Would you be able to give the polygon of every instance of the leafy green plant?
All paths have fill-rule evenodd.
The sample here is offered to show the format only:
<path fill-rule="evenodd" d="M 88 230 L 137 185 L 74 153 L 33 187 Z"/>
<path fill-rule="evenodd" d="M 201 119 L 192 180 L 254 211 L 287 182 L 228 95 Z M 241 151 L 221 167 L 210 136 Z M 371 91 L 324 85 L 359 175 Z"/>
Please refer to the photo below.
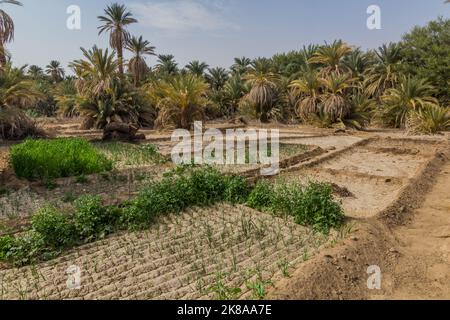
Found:
<path fill-rule="evenodd" d="M 340 204 L 333 199 L 333 191 L 331 186 L 325 183 L 311 182 L 305 185 L 297 183 L 289 183 L 281 182 L 274 186 L 266 181 L 260 181 L 256 186 L 250 195 L 247 204 L 253 208 L 262 211 L 270 212 L 277 215 L 286 216 L 293 216 L 297 224 L 312 226 L 314 230 L 325 233 L 328 233 L 331 228 L 337 228 L 343 223 L 344 217 L 343 210 Z"/>
<path fill-rule="evenodd" d="M 112 169 L 112 162 L 95 150 L 86 140 L 75 138 L 62 138 L 53 140 L 28 140 L 11 148 L 11 164 L 17 176 L 21 178 L 26 178 L 30 180 L 50 180 L 55 178 L 64 177 L 77 176 L 85 174 L 90 174 L 104 171 L 108 171 Z"/>
<path fill-rule="evenodd" d="M 233 176 L 226 178 L 225 182 L 226 186 L 224 196 L 224 200 L 233 204 L 240 204 L 245 203 L 249 195 L 250 191 L 250 187 L 246 179 L 240 176 Z"/>
<path fill-rule="evenodd" d="M 209 287 L 208 291 L 212 293 L 214 293 L 214 299 L 217 300 L 223 301 L 228 300 L 233 300 L 237 299 L 240 293 L 242 292 L 240 288 L 234 287 L 230 287 L 226 286 L 223 280 L 223 275 L 219 273 L 216 278 L 216 282 L 211 286 Z"/>
<path fill-rule="evenodd" d="M 114 231 L 120 217 L 120 209 L 113 207 L 109 207 L 103 206 L 101 197 L 96 196 L 83 196 L 75 201 L 76 212 L 74 216 L 74 224 L 77 231 L 81 238 L 89 241 L 104 237 Z"/>
<path fill-rule="evenodd" d="M 416 134 L 435 134 L 450 129 L 450 109 L 438 106 L 429 106 L 418 110 L 410 112 L 407 121 L 407 129 L 409 133 Z"/>
<path fill-rule="evenodd" d="M 32 227 L 34 231 L 41 235 L 44 243 L 47 247 L 57 248 L 64 247 L 74 244 L 76 237 L 76 229 L 69 219 L 69 216 L 50 206 L 46 206 L 38 211 L 32 218 Z"/>
<path fill-rule="evenodd" d="M 272 202 L 273 191 L 274 187 L 271 183 L 265 180 L 260 180 L 250 194 L 247 201 L 247 205 L 253 208 L 258 210 L 263 211 L 271 206 Z"/>

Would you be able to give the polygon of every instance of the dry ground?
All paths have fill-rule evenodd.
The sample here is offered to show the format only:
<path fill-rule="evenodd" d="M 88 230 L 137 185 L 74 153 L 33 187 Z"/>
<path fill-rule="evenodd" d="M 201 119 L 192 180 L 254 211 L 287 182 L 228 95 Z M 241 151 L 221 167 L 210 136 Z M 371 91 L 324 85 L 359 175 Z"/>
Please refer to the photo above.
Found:
<path fill-rule="evenodd" d="M 313 234 L 310 229 L 240 206 L 218 205 L 212 208 L 199 208 L 164 219 L 147 232 L 119 234 L 99 242 L 78 248 L 53 261 L 19 269 L 0 266 L 0 299 L 162 299 L 258 298 L 258 287 L 271 298 L 288 299 L 341 299 L 450 298 L 450 229 L 450 206 L 449 199 L 450 181 L 449 136 L 427 138 L 406 136 L 396 131 L 336 134 L 332 131 L 306 127 L 280 126 L 281 142 L 296 151 L 285 153 L 286 162 L 279 179 L 298 181 L 313 179 L 332 183 L 337 198 L 342 201 L 348 220 L 346 226 L 328 237 Z M 109 203 L 119 202 L 130 198 L 150 179 L 156 178 L 172 166 L 168 164 L 123 165 L 109 176 L 88 176 L 88 182 L 81 183 L 75 179 L 60 179 L 56 190 L 48 190 L 45 186 L 17 181 L 7 175 L 8 193 L 0 196 L 0 215 L 8 233 L 19 225 L 26 229 L 29 215 L 45 202 L 52 201 L 62 206 L 67 205 L 67 200 L 85 193 L 99 194 Z M 63 124 L 49 122 L 46 126 L 57 136 L 81 136 L 96 140 L 102 133 L 95 131 L 80 131 L 76 122 Z M 147 130 L 145 143 L 153 143 L 165 155 L 171 150 L 170 133 Z M 367 266 L 376 265 L 381 267 L 383 279 L 381 292 L 367 290 Z M 82 272 L 82 286 L 80 290 L 67 289 L 67 267 L 78 265 Z M 0 170 L 7 171 L 7 145 L 0 148 Z M 238 169 L 243 173 L 255 174 L 252 167 Z M 209 125 L 224 128 L 223 124 Z"/>

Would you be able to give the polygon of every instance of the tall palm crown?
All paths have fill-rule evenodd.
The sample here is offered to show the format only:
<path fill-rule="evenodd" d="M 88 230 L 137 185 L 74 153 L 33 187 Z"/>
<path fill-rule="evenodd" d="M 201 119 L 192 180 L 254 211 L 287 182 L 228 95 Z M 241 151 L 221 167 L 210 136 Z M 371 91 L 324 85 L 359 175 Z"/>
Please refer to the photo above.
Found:
<path fill-rule="evenodd" d="M 241 57 L 243 58 L 236 58 L 234 59 L 234 63 L 231 68 L 232 71 L 234 72 L 242 75 L 242 74 L 246 73 L 251 65 L 252 61 L 251 59 L 246 57 Z"/>
<path fill-rule="evenodd" d="M 43 76 L 43 69 L 36 65 L 31 65 L 28 69 L 28 73 L 27 71 L 28 76 L 29 76 L 34 79 L 37 79 Z"/>
<path fill-rule="evenodd" d="M 348 45 L 341 41 L 336 41 L 331 44 L 320 47 L 313 56 L 308 62 L 314 64 L 322 64 L 326 66 L 323 69 L 323 73 L 336 72 L 341 74 L 342 68 L 342 63 L 345 57 L 353 51 Z"/>
<path fill-rule="evenodd" d="M 0 66 L 4 66 L 7 62 L 6 55 L 6 51 L 4 47 L 5 44 L 12 41 L 14 38 L 14 33 L 15 29 L 14 22 L 12 19 L 4 10 L 0 9 Z M 13 0 L 1 0 L 0 5 L 5 4 L 11 4 L 15 5 L 22 6 L 21 2 Z"/>
<path fill-rule="evenodd" d="M 134 83 L 136 87 L 140 82 L 145 75 L 145 74 L 149 69 L 145 61 L 145 55 L 155 55 L 155 47 L 150 45 L 150 41 L 144 40 L 142 36 L 138 37 L 140 38 L 133 37 L 128 41 L 125 48 L 134 54 L 132 60 L 131 58 L 128 65 L 130 71 L 134 77 Z"/>
<path fill-rule="evenodd" d="M 191 73 L 200 77 L 204 76 L 205 71 L 209 66 L 205 62 L 201 62 L 197 60 L 190 62 L 185 68 Z"/>
<path fill-rule="evenodd" d="M 387 44 L 389 45 L 384 44 L 375 51 L 375 62 L 372 66 L 368 68 L 366 73 L 367 75 L 364 81 L 365 89 L 368 95 L 372 96 L 379 97 L 388 89 L 392 88 L 399 82 L 399 71 L 402 59 L 401 48 L 399 44 L 393 43 Z"/>
<path fill-rule="evenodd" d="M 137 23 L 137 20 L 133 18 L 132 13 L 128 11 L 125 5 L 120 5 L 115 3 L 105 8 L 105 16 L 99 16 L 98 19 L 104 24 L 98 27 L 99 31 L 99 35 L 105 32 L 110 32 L 110 46 L 117 51 L 118 61 L 119 73 L 122 77 L 124 73 L 123 62 L 123 48 L 129 40 L 130 36 L 126 28 L 129 24 Z"/>
<path fill-rule="evenodd" d="M 268 122 L 268 113 L 273 106 L 274 103 L 277 96 L 277 88 L 278 76 L 272 73 L 267 73 L 254 71 L 245 76 L 246 83 L 251 87 L 250 92 L 246 95 L 245 99 L 253 105 L 256 109 L 257 114 L 259 114 L 261 122 Z"/>
<path fill-rule="evenodd" d="M 210 84 L 210 85 L 213 90 L 221 90 L 229 78 L 228 73 L 224 68 L 216 67 L 218 68 L 212 68 L 208 69 L 208 73 L 206 76 L 207 79 Z"/>
<path fill-rule="evenodd" d="M 62 80 L 63 79 L 65 74 L 64 70 L 61 66 L 60 62 L 54 60 L 52 61 L 51 61 L 49 65 L 46 66 L 46 72 L 51 78 L 55 83 Z"/>
<path fill-rule="evenodd" d="M 314 70 L 310 70 L 304 73 L 300 79 L 292 81 L 290 87 L 299 98 L 297 102 L 297 113 L 301 118 L 305 120 L 311 115 L 317 113 L 319 108 L 319 104 L 320 92 L 322 84 L 321 79 L 318 72 Z"/>
<path fill-rule="evenodd" d="M 178 65 L 175 60 L 175 57 L 172 55 L 158 55 L 158 59 L 157 66 L 158 71 L 164 74 L 168 74 L 169 75 L 177 73 L 178 69 Z"/>
<path fill-rule="evenodd" d="M 100 49 L 95 45 L 91 50 L 81 49 L 85 58 L 84 60 L 78 60 L 71 63 L 70 66 L 75 72 L 83 83 L 83 88 L 88 93 L 98 96 L 103 95 L 112 85 L 117 76 L 117 70 L 118 66 L 117 61 L 115 58 L 115 53 L 109 53 L 108 49 L 104 50 Z"/>

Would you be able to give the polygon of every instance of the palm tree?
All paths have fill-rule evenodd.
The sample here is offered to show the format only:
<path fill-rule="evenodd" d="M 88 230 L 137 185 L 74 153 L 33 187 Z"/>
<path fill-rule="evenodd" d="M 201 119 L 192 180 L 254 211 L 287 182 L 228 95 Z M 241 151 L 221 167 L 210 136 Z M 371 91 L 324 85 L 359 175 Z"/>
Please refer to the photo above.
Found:
<path fill-rule="evenodd" d="M 332 72 L 341 73 L 344 71 L 342 62 L 346 56 L 352 52 L 352 49 L 345 43 L 339 40 L 340 41 L 334 41 L 331 45 L 327 44 L 319 48 L 313 56 L 308 62 L 312 64 L 320 64 L 325 66 L 322 70 L 322 74 L 326 74 Z"/>
<path fill-rule="evenodd" d="M 228 79 L 228 72 L 223 68 L 218 67 L 216 68 L 212 68 L 208 69 L 208 73 L 206 76 L 207 81 L 209 82 L 212 89 L 214 90 L 218 90 L 222 89 Z"/>
<path fill-rule="evenodd" d="M 250 58 L 244 57 L 240 57 L 242 58 L 234 58 L 234 63 L 231 68 L 231 70 L 235 73 L 242 75 L 248 71 L 251 65 L 252 61 Z"/>
<path fill-rule="evenodd" d="M 437 99 L 432 96 L 434 89 L 426 80 L 416 77 L 406 76 L 402 76 L 397 87 L 389 89 L 386 92 L 381 98 L 383 104 L 383 108 L 381 111 L 381 118 L 383 119 L 383 123 L 397 127 L 404 127 L 409 113 L 413 111 L 417 111 L 429 107 L 438 105 Z"/>
<path fill-rule="evenodd" d="M 277 97 L 277 86 L 278 76 L 272 73 L 267 73 L 254 71 L 245 76 L 246 83 L 251 87 L 250 92 L 243 98 L 255 107 L 256 111 L 260 118 L 260 121 L 264 123 L 269 120 L 268 114 L 273 107 L 275 101 Z"/>
<path fill-rule="evenodd" d="M 133 36 L 126 44 L 126 49 L 134 54 L 133 58 L 130 59 L 129 64 L 129 71 L 133 74 L 134 78 L 134 85 L 138 86 L 140 82 L 144 77 L 146 73 L 149 69 L 145 61 L 145 55 L 155 55 L 155 47 L 151 46 L 149 41 L 143 40 L 142 36 L 138 38 Z"/>
<path fill-rule="evenodd" d="M 56 61 L 57 60 L 52 60 L 46 67 L 46 74 L 49 75 L 53 82 L 56 83 L 60 81 L 64 78 L 65 72 L 63 68 L 61 66 L 60 62 Z"/>
<path fill-rule="evenodd" d="M 158 55 L 158 59 L 156 68 L 159 72 L 163 74 L 170 75 L 174 74 L 178 72 L 178 65 L 175 60 L 175 57 L 172 55 Z"/>
<path fill-rule="evenodd" d="M 24 67 L 20 68 L 13 68 L 9 62 L 2 67 L 0 75 L 0 138 L 5 139 L 21 139 L 30 136 L 36 136 L 42 133 L 37 128 L 34 122 L 20 109 L 31 107 L 44 98 L 42 94 L 36 90 L 34 82 L 26 79 L 24 75 Z"/>
<path fill-rule="evenodd" d="M 203 77 L 206 69 L 210 66 L 204 62 L 201 62 L 197 60 L 195 60 L 186 65 L 186 67 L 185 68 L 191 73 L 200 77 Z"/>
<path fill-rule="evenodd" d="M 43 69 L 36 65 L 31 65 L 28 69 L 28 70 L 27 74 L 33 79 L 37 79 L 41 78 L 44 75 L 43 70 Z"/>
<path fill-rule="evenodd" d="M 324 92 L 321 97 L 321 101 L 323 106 L 323 111 L 328 117 L 332 123 L 339 121 L 343 121 L 352 109 L 348 100 L 348 89 L 350 89 L 355 79 L 351 78 L 349 74 L 345 74 L 331 73 L 330 75 L 322 79 L 321 81 L 324 88 Z"/>
<path fill-rule="evenodd" d="M 368 95 L 378 98 L 388 89 L 393 88 L 398 83 L 399 77 L 399 71 L 401 64 L 401 48 L 399 44 L 393 43 L 387 44 L 389 45 L 384 44 L 375 51 L 375 63 L 367 69 L 364 84 L 365 90 Z"/>
<path fill-rule="evenodd" d="M 12 19 L 4 10 L 0 9 L 0 67 L 6 66 L 7 58 L 5 44 L 11 42 L 14 38 L 14 33 L 15 29 L 14 22 Z M 1 0 L 0 5 L 5 4 L 11 4 L 15 5 L 22 6 L 21 2 L 13 0 Z"/>
<path fill-rule="evenodd" d="M 129 33 L 125 28 L 131 24 L 137 23 L 137 20 L 132 17 L 132 13 L 128 11 L 125 5 L 121 5 L 114 3 L 106 8 L 104 11 L 106 16 L 99 16 L 98 19 L 104 24 L 98 27 L 99 31 L 99 35 L 105 32 L 110 32 L 110 45 L 117 53 L 118 61 L 119 75 L 122 77 L 124 73 L 123 62 L 123 48 L 127 43 L 130 37 Z"/>
<path fill-rule="evenodd" d="M 229 116 L 233 116 L 236 112 L 238 108 L 239 103 L 242 98 L 246 93 L 246 89 L 244 85 L 243 81 L 240 75 L 236 74 L 229 79 L 226 83 L 223 88 L 223 92 L 226 100 L 229 107 L 227 111 Z"/>
<path fill-rule="evenodd" d="M 164 127 L 170 124 L 174 124 L 177 128 L 190 129 L 194 121 L 198 119 L 202 119 L 204 114 L 203 109 L 209 103 L 206 97 L 208 89 L 208 85 L 203 79 L 192 74 L 187 74 L 183 75 L 178 75 L 149 86 L 149 91 L 159 110 L 159 115 L 156 124 L 159 127 Z"/>
<path fill-rule="evenodd" d="M 293 81 L 290 86 L 299 97 L 297 104 L 297 115 L 305 121 L 312 115 L 317 113 L 319 111 L 320 97 L 320 91 L 322 84 L 321 79 L 317 71 L 313 70 L 309 70 L 309 71 L 303 74 L 302 78 Z"/>
<path fill-rule="evenodd" d="M 104 50 L 100 49 L 95 45 L 92 49 L 88 50 L 81 48 L 85 59 L 72 62 L 70 66 L 76 73 L 83 84 L 81 87 L 82 88 L 82 92 L 88 95 L 99 96 L 104 95 L 107 90 L 112 87 L 113 82 L 116 80 L 117 76 L 118 63 L 115 57 L 115 52 L 109 53 L 108 49 Z"/>

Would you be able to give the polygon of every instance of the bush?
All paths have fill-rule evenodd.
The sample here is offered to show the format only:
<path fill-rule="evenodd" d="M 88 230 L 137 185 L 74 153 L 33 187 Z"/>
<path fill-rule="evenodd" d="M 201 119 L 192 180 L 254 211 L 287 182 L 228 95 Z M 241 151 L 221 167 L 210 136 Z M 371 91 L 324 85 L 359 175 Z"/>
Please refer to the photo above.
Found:
<path fill-rule="evenodd" d="M 274 193 L 274 189 L 273 185 L 269 182 L 265 180 L 259 180 L 252 192 L 250 194 L 247 201 L 248 206 L 257 210 L 264 211 L 268 210 L 272 205 L 273 197 Z"/>
<path fill-rule="evenodd" d="M 330 229 L 338 227 L 342 224 L 344 217 L 343 210 L 340 204 L 333 200 L 332 188 L 329 184 L 312 182 L 307 185 L 303 185 L 296 183 L 289 184 L 285 183 L 280 183 L 275 187 L 267 181 L 260 181 L 250 195 L 247 204 L 254 209 L 262 211 L 270 212 L 277 215 L 288 216 L 293 216 L 297 224 L 312 226 L 314 230 L 319 232 L 328 233 Z"/>
<path fill-rule="evenodd" d="M 8 253 L 12 247 L 14 243 L 14 238 L 13 238 L 9 236 L 2 236 L 4 237 L 0 237 L 0 261 L 6 260 Z"/>
<path fill-rule="evenodd" d="M 112 170 L 112 162 L 93 148 L 86 140 L 75 138 L 63 138 L 52 140 L 28 140 L 21 144 L 11 147 L 11 163 L 15 172 L 18 177 L 33 180 L 39 179 L 44 180 L 52 179 L 62 177 L 79 176 L 85 174 L 89 174 Z"/>
<path fill-rule="evenodd" d="M 58 248 L 73 245 L 76 240 L 77 236 L 75 227 L 69 216 L 62 213 L 53 207 L 48 206 L 39 210 L 32 218 L 32 226 L 33 230 L 42 236 L 42 239 L 47 247 Z"/>
<path fill-rule="evenodd" d="M 296 223 L 304 225 L 310 225 L 317 231 L 328 233 L 331 228 L 337 228 L 343 223 L 344 217 L 343 210 L 340 204 L 333 200 L 332 188 L 329 184 L 312 182 L 304 188 L 299 201 L 294 209 L 293 213 Z"/>
<path fill-rule="evenodd" d="M 224 200 L 233 204 L 241 204 L 246 202 L 250 193 L 251 189 L 247 181 L 244 177 L 238 176 L 232 176 L 225 179 L 225 185 Z"/>
<path fill-rule="evenodd" d="M 167 173 L 161 181 L 150 183 L 124 210 L 122 219 L 122 223 L 133 229 L 146 227 L 159 215 L 179 212 L 191 206 L 206 206 L 221 201 L 228 201 L 232 203 L 244 203 L 250 189 L 244 178 L 223 176 L 220 172 L 210 167 L 198 169 L 189 167 L 179 167 L 168 174 Z"/>
<path fill-rule="evenodd" d="M 80 238 L 86 241 L 91 241 L 97 239 L 102 238 L 116 230 L 118 222 L 120 218 L 120 210 L 116 207 L 109 207 L 103 206 L 101 197 L 95 196 L 84 196 L 75 201 L 76 212 L 74 216 L 74 225 Z"/>
<path fill-rule="evenodd" d="M 410 112 L 408 117 L 407 124 L 407 128 L 409 133 L 414 134 L 436 134 L 442 131 L 450 130 L 450 108 L 446 108 L 437 106 L 427 106 L 427 107 L 414 111 Z"/>
<path fill-rule="evenodd" d="M 4 256 L 3 260 L 11 261 L 17 266 L 21 266 L 29 264 L 34 262 L 41 257 L 51 257 L 53 256 L 51 251 L 46 250 L 45 243 L 43 238 L 40 234 L 33 231 L 31 231 L 17 238 L 9 238 L 8 236 L 6 240 L 7 244 L 3 249 L 7 249 L 3 252 Z"/>

